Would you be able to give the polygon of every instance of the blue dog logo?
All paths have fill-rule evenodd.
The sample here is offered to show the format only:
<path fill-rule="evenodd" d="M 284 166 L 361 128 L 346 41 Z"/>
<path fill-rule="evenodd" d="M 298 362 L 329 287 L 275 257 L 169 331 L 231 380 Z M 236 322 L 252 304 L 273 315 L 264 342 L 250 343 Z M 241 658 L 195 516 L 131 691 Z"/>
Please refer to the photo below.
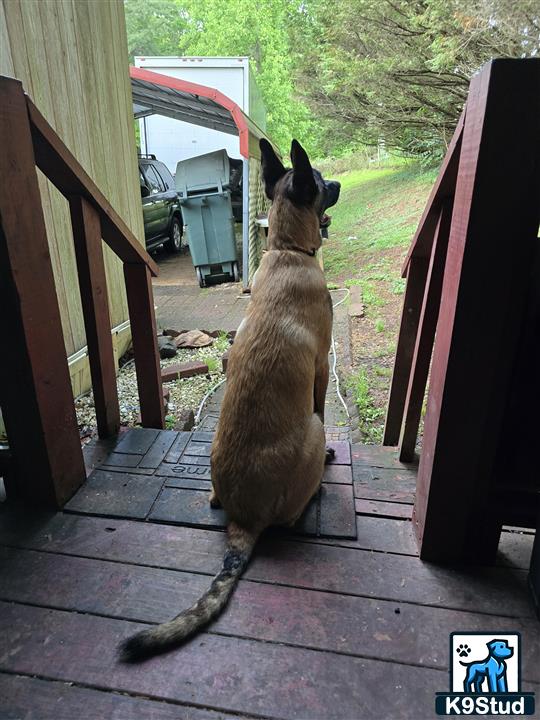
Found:
<path fill-rule="evenodd" d="M 479 693 L 483 692 L 494 693 L 508 692 L 507 673 L 507 668 L 505 660 L 513 656 L 514 652 L 513 648 L 509 646 L 507 640 L 494 639 L 487 643 L 488 655 L 483 661 L 464 662 L 460 659 L 459 663 L 467 668 L 463 683 L 464 693 Z M 460 657 L 467 656 L 467 645 L 456 649 Z M 487 689 L 483 691 L 482 686 L 487 679 Z"/>
<path fill-rule="evenodd" d="M 450 692 L 436 692 L 435 711 L 440 716 L 460 715 L 481 715 L 514 717 L 534 715 L 535 709 L 535 699 L 534 692 L 521 690 L 521 636 L 519 632 L 498 630 L 495 638 L 492 632 L 470 631 L 450 633 L 450 657 L 449 670 Z"/>

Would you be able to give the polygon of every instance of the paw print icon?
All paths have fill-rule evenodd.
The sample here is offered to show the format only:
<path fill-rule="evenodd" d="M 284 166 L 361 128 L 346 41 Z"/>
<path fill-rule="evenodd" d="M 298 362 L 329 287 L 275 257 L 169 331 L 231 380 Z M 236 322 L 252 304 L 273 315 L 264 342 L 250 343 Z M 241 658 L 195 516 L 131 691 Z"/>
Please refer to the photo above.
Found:
<path fill-rule="evenodd" d="M 471 652 L 471 648 L 466 644 L 460 644 L 456 649 L 456 651 L 459 657 L 468 657 Z"/>

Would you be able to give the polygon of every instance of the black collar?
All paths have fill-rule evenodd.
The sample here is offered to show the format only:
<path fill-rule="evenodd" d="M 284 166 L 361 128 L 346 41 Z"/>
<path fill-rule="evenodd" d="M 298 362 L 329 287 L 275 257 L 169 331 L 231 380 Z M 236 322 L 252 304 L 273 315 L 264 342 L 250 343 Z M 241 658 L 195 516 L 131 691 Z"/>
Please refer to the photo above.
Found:
<path fill-rule="evenodd" d="M 307 250 L 298 246 L 293 246 L 289 248 L 285 248 L 291 251 L 300 252 L 305 254 L 311 257 L 314 257 L 316 253 L 316 249 L 314 248 L 311 250 Z"/>

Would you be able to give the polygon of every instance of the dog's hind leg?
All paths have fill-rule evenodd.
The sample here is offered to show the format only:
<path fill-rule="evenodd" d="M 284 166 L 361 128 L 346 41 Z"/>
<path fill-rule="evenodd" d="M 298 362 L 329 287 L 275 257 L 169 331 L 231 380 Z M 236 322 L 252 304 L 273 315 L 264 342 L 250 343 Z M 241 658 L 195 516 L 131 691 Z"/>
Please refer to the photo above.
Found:
<path fill-rule="evenodd" d="M 326 453 L 324 428 L 318 416 L 314 414 L 308 426 L 301 457 L 295 469 L 291 482 L 286 505 L 282 510 L 283 517 L 281 523 L 292 526 L 299 518 L 314 495 L 318 492 L 322 482 Z"/>
<path fill-rule="evenodd" d="M 318 365 L 316 369 L 314 385 L 314 411 L 318 416 L 323 424 L 324 426 L 325 401 L 329 378 L 329 369 L 328 356 L 326 356 Z"/>

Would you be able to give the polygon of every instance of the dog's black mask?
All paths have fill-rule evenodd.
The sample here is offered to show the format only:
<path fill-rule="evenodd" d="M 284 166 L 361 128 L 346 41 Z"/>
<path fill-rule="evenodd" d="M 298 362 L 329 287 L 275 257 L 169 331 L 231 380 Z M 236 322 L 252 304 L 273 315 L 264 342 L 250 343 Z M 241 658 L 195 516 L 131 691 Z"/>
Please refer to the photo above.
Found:
<path fill-rule="evenodd" d="M 312 168 L 306 152 L 296 140 L 292 140 L 291 153 L 292 169 L 286 169 L 267 140 L 261 138 L 260 143 L 262 170 L 265 191 L 269 199 L 273 200 L 278 182 L 280 183 L 280 192 L 286 196 L 294 205 L 312 207 L 321 219 L 327 209 L 335 205 L 339 197 L 340 189 L 340 183 L 336 181 L 326 181 L 318 170 Z"/>

